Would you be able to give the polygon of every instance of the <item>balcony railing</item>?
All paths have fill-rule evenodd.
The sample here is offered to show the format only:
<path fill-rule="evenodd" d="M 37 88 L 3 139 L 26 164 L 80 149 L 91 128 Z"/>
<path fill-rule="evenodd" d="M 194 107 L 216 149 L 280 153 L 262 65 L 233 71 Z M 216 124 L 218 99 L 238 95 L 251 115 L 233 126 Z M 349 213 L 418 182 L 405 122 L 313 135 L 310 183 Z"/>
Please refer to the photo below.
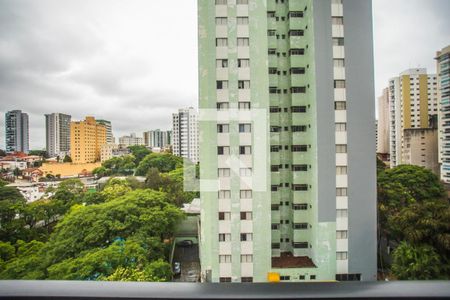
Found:
<path fill-rule="evenodd" d="M 5 299 L 404 299 L 408 298 L 419 299 L 450 299 L 450 285 L 448 281 L 406 281 L 384 282 L 356 282 L 278 283 L 267 284 L 245 283 L 241 284 L 237 283 L 206 284 L 196 283 L 159 283 L 115 282 L 71 281 L 31 281 L 0 281 L 0 298 Z"/>

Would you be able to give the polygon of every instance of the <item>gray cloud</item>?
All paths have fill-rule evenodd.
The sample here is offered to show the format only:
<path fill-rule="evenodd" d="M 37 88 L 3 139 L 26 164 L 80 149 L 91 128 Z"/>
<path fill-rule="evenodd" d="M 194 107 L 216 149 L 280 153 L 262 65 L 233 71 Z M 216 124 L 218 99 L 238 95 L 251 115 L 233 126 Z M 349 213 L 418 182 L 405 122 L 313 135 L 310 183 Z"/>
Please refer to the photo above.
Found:
<path fill-rule="evenodd" d="M 132 132 L 140 133 L 155 128 L 169 129 L 171 122 L 171 114 L 179 108 L 197 105 L 197 21 L 196 0 L 174 0 L 157 1 L 141 0 L 92 0 L 86 1 L 66 0 L 0 0 L 0 112 L 2 116 L 7 110 L 20 109 L 30 114 L 31 144 L 32 148 L 41 148 L 45 146 L 44 113 L 61 112 L 71 114 L 74 119 L 82 119 L 86 114 L 113 121 L 114 135 L 118 136 Z M 450 43 L 448 28 L 450 24 L 446 14 L 450 11 L 450 2 L 446 0 L 374 0 L 376 91 L 378 95 L 389 78 L 409 67 L 424 66 L 434 71 L 434 52 Z M 4 146 L 4 121 L 0 116 L 0 149 Z"/>

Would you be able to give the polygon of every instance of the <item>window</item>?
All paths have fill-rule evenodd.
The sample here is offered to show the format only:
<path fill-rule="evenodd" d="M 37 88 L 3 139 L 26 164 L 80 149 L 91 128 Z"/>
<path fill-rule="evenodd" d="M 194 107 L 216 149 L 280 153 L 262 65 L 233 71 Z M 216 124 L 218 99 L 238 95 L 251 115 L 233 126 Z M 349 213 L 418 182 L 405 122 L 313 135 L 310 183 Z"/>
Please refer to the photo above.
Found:
<path fill-rule="evenodd" d="M 218 177 L 230 177 L 230 168 L 219 168 L 218 171 Z"/>
<path fill-rule="evenodd" d="M 333 38 L 332 43 L 333 41 L 333 46 L 344 46 L 344 38 Z"/>
<path fill-rule="evenodd" d="M 249 23 L 249 18 L 247 17 L 237 17 L 237 24 L 240 25 L 248 25 Z"/>
<path fill-rule="evenodd" d="M 299 230 L 303 230 L 308 229 L 308 223 L 294 223 L 293 226 L 293 228 Z"/>
<path fill-rule="evenodd" d="M 227 233 L 225 234 L 219 234 L 219 242 L 230 242 L 231 240 L 231 234 Z"/>
<path fill-rule="evenodd" d="M 290 280 L 290 276 L 280 276 L 280 280 L 283 281 L 289 281 Z"/>
<path fill-rule="evenodd" d="M 339 230 L 337 231 L 336 232 L 336 239 L 347 239 L 348 237 L 348 231 L 346 230 Z"/>
<path fill-rule="evenodd" d="M 239 154 L 242 155 L 250 155 L 251 153 L 251 146 L 240 146 L 239 149 Z"/>
<path fill-rule="evenodd" d="M 240 5 L 244 5 L 248 4 L 248 0 L 237 0 L 236 4 Z"/>
<path fill-rule="evenodd" d="M 238 88 L 241 89 L 250 89 L 250 81 L 248 80 L 239 80 L 238 83 Z"/>
<path fill-rule="evenodd" d="M 230 153 L 230 147 L 228 146 L 218 146 L 218 155 L 229 155 Z"/>
<path fill-rule="evenodd" d="M 216 84 L 217 89 L 228 89 L 228 81 L 217 81 Z"/>
<path fill-rule="evenodd" d="M 278 191 L 278 185 L 271 185 L 271 191 L 274 192 Z"/>
<path fill-rule="evenodd" d="M 291 108 L 291 112 L 294 113 L 305 113 L 306 111 L 306 106 L 292 106 Z"/>
<path fill-rule="evenodd" d="M 291 68 L 290 70 L 290 74 L 305 74 L 305 68 L 298 67 L 296 68 Z"/>
<path fill-rule="evenodd" d="M 276 94 L 277 92 L 277 87 L 269 87 L 269 93 L 272 94 Z"/>
<path fill-rule="evenodd" d="M 218 281 L 222 283 L 231 282 L 231 277 L 221 277 L 218 279 L 220 280 Z"/>
<path fill-rule="evenodd" d="M 250 133 L 251 131 L 251 124 L 239 124 L 239 132 L 242 133 Z"/>
<path fill-rule="evenodd" d="M 336 213 L 337 218 L 347 218 L 348 216 L 348 210 L 346 209 L 338 209 L 337 208 Z"/>
<path fill-rule="evenodd" d="M 343 17 L 332 17 L 332 25 L 342 25 L 344 24 L 343 19 Z"/>
<path fill-rule="evenodd" d="M 271 172 L 278 172 L 279 170 L 279 165 L 271 165 Z"/>
<path fill-rule="evenodd" d="M 338 132 L 343 132 L 347 131 L 346 123 L 335 123 L 335 131 Z"/>
<path fill-rule="evenodd" d="M 306 91 L 306 87 L 292 87 L 290 88 L 291 92 L 292 93 L 305 93 Z"/>
<path fill-rule="evenodd" d="M 224 110 L 228 110 L 229 108 L 229 103 L 227 102 L 220 102 L 218 103 L 217 104 L 217 110 L 221 111 Z"/>
<path fill-rule="evenodd" d="M 277 223 L 272 223 L 271 225 L 271 229 L 274 230 L 278 230 L 280 225 Z"/>
<path fill-rule="evenodd" d="M 241 263 L 252 263 L 253 261 L 253 256 L 251 255 L 241 255 Z"/>
<path fill-rule="evenodd" d="M 339 260 L 347 260 L 348 258 L 348 252 L 336 252 L 336 259 Z"/>
<path fill-rule="evenodd" d="M 241 233 L 240 236 L 240 240 L 243 241 L 252 241 L 253 239 L 253 234 L 251 233 Z"/>
<path fill-rule="evenodd" d="M 346 175 L 347 173 L 347 166 L 337 166 L 336 169 L 336 175 Z"/>
<path fill-rule="evenodd" d="M 336 101 L 335 104 L 335 110 L 346 110 L 346 102 L 344 101 Z"/>
<path fill-rule="evenodd" d="M 281 132 L 281 127 L 279 126 L 270 126 L 270 132 Z"/>
<path fill-rule="evenodd" d="M 227 38 L 216 38 L 216 46 L 219 47 L 224 47 L 228 46 L 228 42 Z"/>
<path fill-rule="evenodd" d="M 249 38 L 237 38 L 237 46 L 249 46 Z"/>
<path fill-rule="evenodd" d="M 347 196 L 347 188 L 336 188 L 336 196 Z"/>
<path fill-rule="evenodd" d="M 249 283 L 253 282 L 253 277 L 241 277 L 241 282 L 243 283 L 247 283 L 251 282 Z"/>
<path fill-rule="evenodd" d="M 274 249 L 280 249 L 280 243 L 272 243 L 271 248 Z M 275 229 L 273 227 L 273 223 L 272 225 L 272 229 Z M 277 227 L 276 229 L 278 229 Z"/>
<path fill-rule="evenodd" d="M 268 73 L 274 75 L 278 74 L 277 73 L 277 68 L 271 67 L 268 69 Z"/>
<path fill-rule="evenodd" d="M 229 124 L 218 124 L 217 127 L 217 132 L 220 133 L 228 133 L 229 131 Z"/>
<path fill-rule="evenodd" d="M 240 190 L 240 198 L 243 199 L 251 199 L 252 197 L 252 190 Z"/>
<path fill-rule="evenodd" d="M 294 242 L 293 244 L 293 248 L 301 249 L 305 249 L 309 247 L 309 246 L 308 242 Z"/>
<path fill-rule="evenodd" d="M 295 17 L 303 17 L 303 12 L 301 11 L 291 11 L 290 13 L 289 11 L 289 16 L 290 18 Z"/>
<path fill-rule="evenodd" d="M 291 147 L 291 151 L 294 152 L 307 152 L 307 145 L 292 145 Z"/>
<path fill-rule="evenodd" d="M 303 48 L 298 48 L 294 49 L 290 49 L 289 52 L 290 55 L 304 55 L 304 51 L 305 52 Z"/>
<path fill-rule="evenodd" d="M 334 59 L 333 62 L 334 67 L 345 67 L 345 63 L 344 59 Z"/>
<path fill-rule="evenodd" d="M 307 210 L 308 208 L 308 204 L 304 204 L 306 203 L 302 204 L 293 204 L 293 209 L 296 210 Z"/>
<path fill-rule="evenodd" d="M 230 220 L 231 218 L 231 213 L 229 212 L 219 212 L 218 215 L 218 219 L 221 220 Z"/>
<path fill-rule="evenodd" d="M 228 66 L 228 60 L 226 59 L 217 59 L 216 62 L 216 67 L 219 68 L 227 68 Z"/>
<path fill-rule="evenodd" d="M 346 87 L 345 82 L 345 80 L 335 80 L 334 83 L 334 88 L 344 88 Z"/>
<path fill-rule="evenodd" d="M 230 190 L 219 190 L 218 193 L 218 198 L 221 199 L 227 199 L 231 198 L 231 194 Z"/>
<path fill-rule="evenodd" d="M 316 279 L 316 275 L 310 275 L 310 280 L 315 280 Z"/>
<path fill-rule="evenodd" d="M 219 255 L 219 263 L 230 263 L 232 262 L 231 255 Z M 231 283 L 231 280 L 230 281 Z"/>
<path fill-rule="evenodd" d="M 276 55 L 276 49 L 271 48 L 269 49 L 268 50 L 268 55 Z"/>
<path fill-rule="evenodd" d="M 270 18 L 274 18 L 275 16 L 275 11 L 268 11 L 267 13 L 267 17 Z"/>
<path fill-rule="evenodd" d="M 347 153 L 347 145 L 336 145 L 336 153 Z"/>
<path fill-rule="evenodd" d="M 249 102 L 239 102 L 238 105 L 239 110 L 250 110 L 251 107 L 251 103 Z"/>
<path fill-rule="evenodd" d="M 249 61 L 251 60 L 247 59 L 238 59 L 238 67 L 241 68 L 246 68 L 250 67 L 250 63 Z"/>
<path fill-rule="evenodd" d="M 306 171 L 308 170 L 308 166 L 306 165 L 292 165 L 292 171 Z"/>
<path fill-rule="evenodd" d="M 308 189 L 308 185 L 306 184 L 292 184 L 292 190 L 297 191 L 307 191 Z"/>
<path fill-rule="evenodd" d="M 278 145 L 274 145 L 270 146 L 270 151 L 273 152 L 279 152 L 279 151 L 282 147 Z"/>
<path fill-rule="evenodd" d="M 361 279 L 361 274 L 336 274 L 336 280 L 339 281 L 360 281 Z"/>
<path fill-rule="evenodd" d="M 281 108 L 276 106 L 271 106 L 270 109 L 270 113 L 276 113 L 281 112 Z"/>
<path fill-rule="evenodd" d="M 227 18 L 225 17 L 216 17 L 216 25 L 227 25 Z"/>
<path fill-rule="evenodd" d="M 276 30 L 269 30 L 267 31 L 268 35 L 269 36 L 275 36 L 276 34 Z"/>
<path fill-rule="evenodd" d="M 289 36 L 302 36 L 304 35 L 304 31 L 302 30 L 290 30 L 289 32 Z"/>
<path fill-rule="evenodd" d="M 252 220 L 252 212 L 240 212 L 240 220 Z"/>
<path fill-rule="evenodd" d="M 240 168 L 240 176 L 243 177 L 248 177 L 252 176 L 252 168 Z"/>
<path fill-rule="evenodd" d="M 281 205 L 278 204 L 271 204 L 271 211 L 278 211 L 279 210 L 279 206 Z"/>
<path fill-rule="evenodd" d="M 292 132 L 306 132 L 307 128 L 307 126 L 303 125 L 299 126 L 292 126 L 291 128 Z"/>

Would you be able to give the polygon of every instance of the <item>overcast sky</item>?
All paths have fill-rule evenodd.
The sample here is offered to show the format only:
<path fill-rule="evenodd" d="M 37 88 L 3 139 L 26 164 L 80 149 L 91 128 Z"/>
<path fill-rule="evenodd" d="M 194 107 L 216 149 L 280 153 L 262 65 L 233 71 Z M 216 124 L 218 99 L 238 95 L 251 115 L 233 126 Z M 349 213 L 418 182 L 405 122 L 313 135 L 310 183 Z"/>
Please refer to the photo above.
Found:
<path fill-rule="evenodd" d="M 182 107 L 197 106 L 197 47 L 196 0 L 83 0 L 0 0 L 0 148 L 4 148 L 4 112 L 17 108 L 28 113 L 30 118 L 30 145 L 32 149 L 44 148 L 45 144 L 45 113 L 60 112 L 70 114 L 74 120 L 82 119 L 86 114 L 112 121 L 115 137 L 134 132 L 141 136 L 143 131 L 159 128 L 171 129 L 171 113 Z M 374 12 L 374 34 L 376 92 L 378 96 L 389 78 L 410 67 L 427 67 L 431 73 L 435 71 L 434 53 L 450 43 L 450 0 L 373 0 Z"/>

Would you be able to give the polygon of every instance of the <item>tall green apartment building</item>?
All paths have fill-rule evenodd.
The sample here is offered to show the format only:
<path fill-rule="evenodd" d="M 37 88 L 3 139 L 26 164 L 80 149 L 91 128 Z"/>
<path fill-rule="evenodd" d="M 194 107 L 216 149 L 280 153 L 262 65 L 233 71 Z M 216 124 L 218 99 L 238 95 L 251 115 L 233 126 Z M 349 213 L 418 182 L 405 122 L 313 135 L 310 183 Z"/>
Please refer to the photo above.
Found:
<path fill-rule="evenodd" d="M 371 0 L 198 0 L 199 39 L 200 177 L 201 199 L 200 254 L 203 282 L 323 281 L 328 280 L 376 280 L 376 189 L 373 80 L 372 15 Z"/>

